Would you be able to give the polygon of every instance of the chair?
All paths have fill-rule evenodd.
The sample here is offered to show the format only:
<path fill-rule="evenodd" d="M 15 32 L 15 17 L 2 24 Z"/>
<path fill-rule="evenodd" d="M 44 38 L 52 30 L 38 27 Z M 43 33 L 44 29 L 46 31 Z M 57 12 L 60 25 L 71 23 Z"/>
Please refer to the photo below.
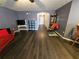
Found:
<path fill-rule="evenodd" d="M 74 45 L 76 41 L 77 42 L 79 39 L 79 25 L 77 25 L 77 29 L 75 33 L 75 41 L 73 41 L 72 45 Z"/>

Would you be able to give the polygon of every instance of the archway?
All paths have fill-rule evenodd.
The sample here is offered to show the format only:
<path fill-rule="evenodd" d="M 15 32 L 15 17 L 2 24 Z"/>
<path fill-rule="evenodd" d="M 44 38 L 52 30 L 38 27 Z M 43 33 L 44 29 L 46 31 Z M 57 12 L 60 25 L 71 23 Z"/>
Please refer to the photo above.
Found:
<path fill-rule="evenodd" d="M 37 14 L 38 25 L 44 25 L 48 28 L 49 28 L 50 16 L 51 15 L 47 12 L 41 12 Z"/>

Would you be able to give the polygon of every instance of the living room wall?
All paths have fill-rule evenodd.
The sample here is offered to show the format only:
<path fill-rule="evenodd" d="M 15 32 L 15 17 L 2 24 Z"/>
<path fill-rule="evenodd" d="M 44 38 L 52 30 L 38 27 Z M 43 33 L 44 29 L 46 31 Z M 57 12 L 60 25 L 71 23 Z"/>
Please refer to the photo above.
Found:
<path fill-rule="evenodd" d="M 17 16 L 17 14 L 16 16 L 15 11 L 9 9 L 4 7 L 0 7 L 0 29 L 5 28 L 15 28 L 16 30 L 17 26 L 16 22 Z"/>
<path fill-rule="evenodd" d="M 76 28 L 76 25 L 79 24 L 79 0 L 73 0 L 72 3 L 71 9 L 70 12 L 68 19 L 67 26 L 66 25 L 65 35 L 63 36 L 70 38 L 69 35 L 69 34 L 73 28 Z"/>
<path fill-rule="evenodd" d="M 64 35 L 64 34 L 66 27 L 68 19 L 68 17 L 69 15 L 72 2 L 70 2 L 68 3 L 62 7 L 56 10 L 57 18 L 57 20 L 60 25 L 60 27 L 58 31 L 63 37 Z"/>
<path fill-rule="evenodd" d="M 51 15 L 55 13 L 55 11 L 51 10 L 45 10 L 43 11 L 17 11 L 18 19 L 19 20 L 25 19 L 28 20 L 37 20 L 37 13 L 42 12 L 47 12 L 51 14 Z M 28 14 L 27 15 L 27 13 L 28 13 Z"/>
<path fill-rule="evenodd" d="M 35 20 L 37 25 L 36 24 L 36 29 L 38 29 L 38 25 L 39 23 L 37 19 L 37 14 L 41 12 L 46 12 L 50 14 L 51 15 L 52 15 L 56 12 L 55 11 L 49 10 L 46 10 L 42 11 L 17 11 L 18 19 L 19 20 L 26 20 L 24 19 L 29 20 Z M 49 20 L 50 20 L 50 19 L 49 18 Z"/>

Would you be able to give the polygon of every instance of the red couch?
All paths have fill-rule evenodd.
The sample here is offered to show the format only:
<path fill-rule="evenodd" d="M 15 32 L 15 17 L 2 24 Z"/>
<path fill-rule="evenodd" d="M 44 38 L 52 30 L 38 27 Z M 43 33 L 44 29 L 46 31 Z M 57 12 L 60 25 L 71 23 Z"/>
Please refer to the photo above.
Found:
<path fill-rule="evenodd" d="M 1 29 L 0 32 L 0 52 L 4 49 L 7 44 L 11 42 L 14 38 L 14 34 L 13 33 L 9 34 L 9 31 L 8 33 L 7 29 Z"/>

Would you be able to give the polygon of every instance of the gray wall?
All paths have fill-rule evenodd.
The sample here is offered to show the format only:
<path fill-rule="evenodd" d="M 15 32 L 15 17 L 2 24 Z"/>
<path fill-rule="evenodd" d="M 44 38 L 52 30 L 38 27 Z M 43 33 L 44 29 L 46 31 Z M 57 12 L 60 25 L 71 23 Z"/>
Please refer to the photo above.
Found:
<path fill-rule="evenodd" d="M 19 20 L 25 20 L 23 19 L 30 20 L 37 20 L 37 13 L 42 12 L 47 12 L 51 14 L 54 14 L 55 11 L 48 11 L 44 10 L 46 11 L 17 11 L 18 19 Z M 28 15 L 25 14 L 28 13 Z"/>
<path fill-rule="evenodd" d="M 68 35 L 71 31 L 72 29 L 76 27 L 77 24 L 79 24 L 79 0 L 73 0 L 72 3 L 72 4 L 69 16 L 66 28 L 65 33 L 65 37 L 68 37 L 69 39 L 69 35 Z"/>
<path fill-rule="evenodd" d="M 60 29 L 57 31 L 62 35 L 64 35 L 65 30 L 67 23 L 70 10 L 72 2 L 69 2 L 69 3 L 60 8 L 56 10 L 58 23 L 60 24 Z"/>
<path fill-rule="evenodd" d="M 35 29 L 38 30 L 38 26 L 39 22 L 37 19 L 37 13 L 43 12 L 47 12 L 51 14 L 54 14 L 56 12 L 54 11 L 48 11 L 44 10 L 46 11 L 17 11 L 18 19 L 19 20 L 26 20 L 24 19 L 29 20 L 35 20 L 36 23 L 34 24 L 36 24 Z M 28 14 L 27 15 L 27 13 L 28 13 Z"/>
<path fill-rule="evenodd" d="M 26 20 L 24 19 L 29 20 L 37 20 L 37 12 L 31 11 L 17 11 L 18 19 L 19 20 Z M 29 14 L 26 14 L 27 13 Z"/>
<path fill-rule="evenodd" d="M 16 16 L 15 11 L 8 9 L 9 8 L 0 7 L 0 28 L 8 28 L 8 27 L 12 28 L 16 28 L 17 27 L 16 23 L 17 15 Z"/>

